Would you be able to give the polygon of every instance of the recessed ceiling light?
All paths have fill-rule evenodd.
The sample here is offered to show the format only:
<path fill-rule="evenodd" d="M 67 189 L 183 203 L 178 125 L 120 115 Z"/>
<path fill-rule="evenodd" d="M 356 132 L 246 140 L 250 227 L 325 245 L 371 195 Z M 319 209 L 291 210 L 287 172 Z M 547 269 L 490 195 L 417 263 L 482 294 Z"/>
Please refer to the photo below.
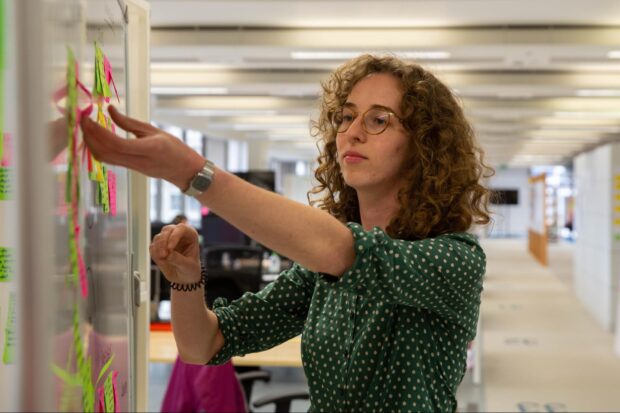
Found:
<path fill-rule="evenodd" d="M 223 95 L 228 94 L 228 89 L 223 87 L 173 87 L 157 86 L 155 87 L 151 87 L 151 93 L 158 95 Z"/>
<path fill-rule="evenodd" d="M 308 60 L 344 60 L 354 58 L 365 53 L 375 53 L 371 51 L 295 51 L 291 53 L 291 59 Z M 394 51 L 389 53 L 405 59 L 446 59 L 450 57 L 450 53 L 443 51 Z"/>
<path fill-rule="evenodd" d="M 616 97 L 620 96 L 620 89 L 581 89 L 576 91 L 576 95 L 582 97 Z"/>
<path fill-rule="evenodd" d="M 607 57 L 611 59 L 620 59 L 620 50 L 612 50 L 607 53 Z"/>

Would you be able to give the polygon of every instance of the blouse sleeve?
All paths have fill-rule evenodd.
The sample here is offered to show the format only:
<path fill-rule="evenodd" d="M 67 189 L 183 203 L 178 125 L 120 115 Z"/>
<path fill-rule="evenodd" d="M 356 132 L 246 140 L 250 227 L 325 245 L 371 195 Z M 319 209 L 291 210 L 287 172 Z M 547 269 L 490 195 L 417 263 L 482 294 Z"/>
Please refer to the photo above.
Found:
<path fill-rule="evenodd" d="M 485 254 L 473 235 L 465 233 L 454 233 L 417 241 L 394 240 L 378 227 L 366 231 L 357 223 L 346 224 L 353 233 L 356 256 L 354 263 L 343 275 L 337 283 L 342 287 L 387 303 L 422 308 L 436 313 L 445 318 L 462 324 L 469 323 L 472 317 L 477 317 L 486 263 Z"/>
<path fill-rule="evenodd" d="M 220 328 L 225 339 L 225 343 L 223 347 L 211 360 L 208 364 L 222 364 L 232 357 L 265 350 L 275 346 L 301 333 L 306 319 L 316 280 L 316 274 L 296 264 L 292 268 L 284 272 L 273 282 L 257 293 L 246 293 L 240 298 L 229 303 L 225 298 L 217 298 L 214 303 L 214 311 L 218 319 Z"/>

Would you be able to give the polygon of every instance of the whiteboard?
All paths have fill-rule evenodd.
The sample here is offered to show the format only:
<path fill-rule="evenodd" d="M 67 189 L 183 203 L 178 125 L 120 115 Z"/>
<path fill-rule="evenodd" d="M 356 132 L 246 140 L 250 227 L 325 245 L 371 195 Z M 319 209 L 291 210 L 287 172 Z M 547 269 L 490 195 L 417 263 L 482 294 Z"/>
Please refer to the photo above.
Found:
<path fill-rule="evenodd" d="M 70 171 L 67 149 L 53 160 L 54 188 L 53 205 L 54 269 L 52 289 L 56 300 L 52 342 L 53 388 L 53 406 L 56 411 L 100 410 L 103 404 L 113 403 L 116 411 L 132 411 L 131 380 L 133 374 L 130 363 L 132 302 L 131 291 L 128 208 L 128 177 L 124 169 L 106 165 L 108 176 L 116 177 L 116 214 L 106 212 L 96 199 L 100 184 L 89 178 L 87 155 L 78 147 L 79 194 L 74 204 L 65 200 Z M 68 55 L 70 49 L 76 58 L 78 78 L 87 89 L 92 90 L 95 83 L 95 41 L 111 63 L 116 92 L 111 99 L 121 111 L 125 111 L 126 98 L 126 26 L 123 3 L 116 0 L 90 0 L 86 1 L 51 1 L 48 18 L 49 30 L 49 55 L 45 56 L 49 63 L 52 92 L 67 85 Z M 76 278 L 70 256 L 70 229 L 74 223 L 71 213 L 76 206 L 79 235 L 75 237 L 79 245 L 78 251 L 83 260 L 85 273 Z M 49 121 L 54 121 L 65 116 L 51 104 Z M 78 91 L 81 95 L 77 101 L 80 108 L 88 106 L 87 95 Z"/>
<path fill-rule="evenodd" d="M 125 170 L 109 166 L 100 176 L 115 176 L 116 186 L 93 182 L 87 157 L 78 145 L 75 152 L 67 149 L 74 136 L 66 126 L 76 123 L 65 114 L 73 112 L 67 92 L 77 90 L 76 75 L 85 87 L 75 100 L 77 106 L 85 110 L 94 99 L 88 96 L 96 83 L 95 42 L 100 46 L 105 83 L 111 73 L 116 92 L 110 96 L 122 112 L 129 100 L 127 76 L 127 15 L 141 16 L 130 25 L 134 49 L 147 48 L 147 37 L 135 34 L 148 31 L 147 7 L 136 0 L 114 0 L 0 0 L 5 19 L 0 29 L 9 47 L 1 80 L 0 103 L 11 103 L 0 106 L 4 129 L 12 134 L 13 151 L 10 196 L 2 196 L 0 202 L 0 247 L 11 247 L 15 261 L 0 283 L 0 346 L 10 335 L 13 353 L 10 364 L 0 360 L 0 411 L 135 411 L 140 404 L 136 402 L 136 379 L 147 373 L 135 371 L 135 343 L 145 339 L 134 340 L 134 314 L 142 318 L 147 311 L 137 310 L 131 269 L 145 271 L 132 258 L 132 242 L 149 238 L 132 226 L 140 220 L 131 217 L 129 176 Z M 133 89 L 148 90 L 148 85 L 134 80 L 148 78 L 148 55 L 134 54 L 131 75 Z M 148 95 L 132 93 L 131 109 L 137 113 L 148 100 Z M 116 194 L 115 202 L 101 202 L 104 186 L 107 194 Z M 131 181 L 138 187 L 146 185 L 133 175 Z M 5 334 L 8 325 L 2 319 L 11 320 L 11 335 Z M 79 193 L 71 191 L 67 199 L 67 187 L 76 189 L 79 182 Z M 135 205 L 141 201 L 132 194 Z"/>
<path fill-rule="evenodd" d="M 3 136 L 0 140 L 0 386 L 3 395 L 16 394 L 17 386 L 18 367 L 16 351 L 16 329 L 14 316 L 17 310 L 17 289 L 16 276 L 18 270 L 16 256 L 19 234 L 17 222 L 18 210 L 16 191 L 16 155 L 15 138 L 18 133 L 15 106 L 10 103 L 15 101 L 17 77 L 15 62 L 15 46 L 13 33 L 14 27 L 14 8 L 12 2 L 0 1 L 0 80 L 2 84 L 0 96 L 0 132 Z M 16 398 L 0 397 L 0 411 L 17 411 Z"/>

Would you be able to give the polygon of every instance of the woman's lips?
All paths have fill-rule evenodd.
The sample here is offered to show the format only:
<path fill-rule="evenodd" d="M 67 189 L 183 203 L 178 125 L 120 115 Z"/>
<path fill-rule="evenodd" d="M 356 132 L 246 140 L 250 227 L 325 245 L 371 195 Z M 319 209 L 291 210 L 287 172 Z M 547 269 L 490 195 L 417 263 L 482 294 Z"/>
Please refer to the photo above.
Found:
<path fill-rule="evenodd" d="M 367 159 L 363 157 L 358 155 L 354 155 L 350 154 L 352 155 L 345 155 L 343 159 L 344 159 L 345 163 L 355 164 L 363 161 Z"/>

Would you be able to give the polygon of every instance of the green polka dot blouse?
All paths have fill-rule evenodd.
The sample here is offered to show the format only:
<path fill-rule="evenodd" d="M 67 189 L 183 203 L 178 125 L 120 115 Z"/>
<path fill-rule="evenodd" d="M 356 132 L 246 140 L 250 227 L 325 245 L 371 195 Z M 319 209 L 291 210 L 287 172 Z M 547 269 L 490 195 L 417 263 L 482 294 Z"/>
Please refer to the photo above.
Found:
<path fill-rule="evenodd" d="M 229 304 L 223 299 L 216 300 L 214 308 L 226 343 L 209 364 L 222 363 L 234 356 L 265 350 L 302 333 L 302 360 L 310 391 L 311 412 L 356 411 L 360 412 L 431 411 L 452 412 L 456 410 L 456 390 L 465 373 L 467 345 L 475 337 L 486 256 L 472 234 L 454 233 L 417 241 L 394 240 L 378 227 L 366 232 L 359 224 L 349 223 L 355 242 L 356 258 L 352 267 L 340 278 L 314 273 L 296 264 L 259 292 L 246 294 Z"/>

